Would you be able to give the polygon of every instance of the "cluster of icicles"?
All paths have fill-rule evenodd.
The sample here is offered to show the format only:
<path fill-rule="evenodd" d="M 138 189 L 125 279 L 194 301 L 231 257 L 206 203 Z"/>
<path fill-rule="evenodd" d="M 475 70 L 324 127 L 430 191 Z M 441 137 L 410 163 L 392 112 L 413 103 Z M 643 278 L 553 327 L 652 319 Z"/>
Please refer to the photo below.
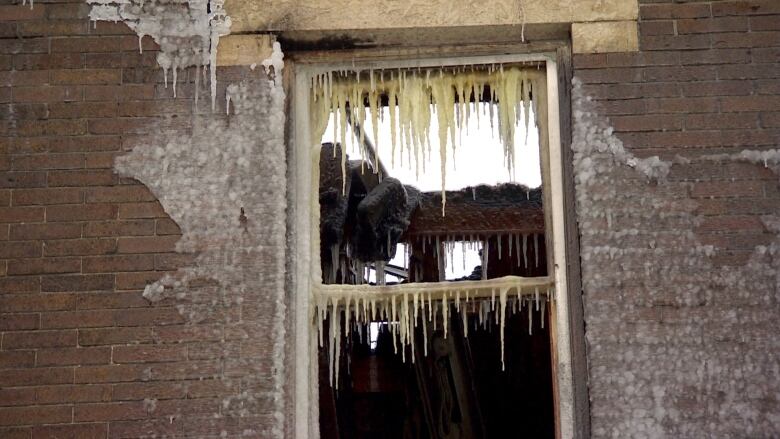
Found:
<path fill-rule="evenodd" d="M 492 313 L 494 322 L 498 324 L 500 329 L 501 357 L 502 370 L 505 370 L 504 355 L 504 331 L 507 308 L 514 314 L 526 307 L 528 311 L 528 330 L 531 335 L 534 312 L 539 312 L 542 326 L 547 303 L 554 297 L 552 286 L 549 282 L 535 286 L 511 285 L 513 277 L 499 278 L 494 287 L 480 287 L 471 282 L 469 286 L 449 285 L 447 290 L 429 289 L 423 284 L 413 291 L 366 294 L 365 289 L 354 288 L 338 291 L 328 291 L 327 287 L 315 294 L 315 309 L 319 348 L 323 348 L 325 336 L 324 323 L 327 319 L 329 325 L 328 338 L 329 371 L 331 386 L 335 379 L 337 389 L 342 340 L 350 337 L 354 330 L 362 343 L 366 328 L 371 322 L 386 321 L 392 336 L 394 351 L 397 355 L 400 347 L 402 358 L 405 363 L 407 345 L 411 350 L 411 362 L 415 362 L 415 329 L 421 324 L 423 336 L 423 355 L 428 356 L 427 326 L 430 322 L 436 331 L 440 322 L 445 339 L 448 333 L 448 325 L 452 306 L 461 314 L 464 336 L 468 336 L 469 314 L 476 314 L 474 321 L 475 330 L 479 324 L 484 330 L 490 323 Z"/>
<path fill-rule="evenodd" d="M 456 244 L 461 243 L 460 252 L 462 268 L 466 270 L 466 255 L 468 251 L 482 251 L 481 261 L 482 271 L 482 279 L 486 280 L 491 241 L 485 238 L 474 235 L 423 235 L 416 239 L 424 255 L 431 250 L 435 256 L 439 250 L 444 257 L 437 258 L 438 264 L 439 281 L 446 281 L 444 277 L 448 267 L 454 267 L 456 263 Z M 533 252 L 533 268 L 540 268 L 540 248 L 545 245 L 542 241 L 544 235 L 540 233 L 510 233 L 495 235 L 494 243 L 497 247 L 497 258 L 501 259 L 504 245 L 508 246 L 508 256 L 512 258 L 513 252 L 519 252 L 516 261 L 518 268 L 522 263 L 524 269 L 529 269 L 530 252 Z M 339 244 L 332 245 L 330 249 L 331 259 L 325 274 L 329 276 L 323 279 L 326 284 L 336 283 L 337 277 L 337 271 L 344 273 L 348 272 L 346 260 L 350 261 L 350 272 L 364 274 L 356 277 L 358 285 L 363 284 L 362 280 L 368 278 L 371 264 L 361 262 L 351 257 L 351 245 L 347 242 L 344 246 L 347 258 L 340 258 L 341 248 Z M 382 286 L 386 284 L 384 273 L 387 261 L 375 261 L 374 266 L 376 274 L 376 284 Z M 408 242 L 398 249 L 403 252 L 403 267 L 409 267 L 412 249 L 412 244 Z M 413 278 L 417 279 L 422 278 L 422 273 L 418 271 Z M 414 269 L 422 270 L 418 264 Z"/>
<path fill-rule="evenodd" d="M 452 147 L 454 155 L 460 134 L 473 114 L 478 119 L 487 110 L 492 128 L 497 118 L 499 139 L 504 151 L 505 164 L 510 175 L 514 176 L 515 150 L 515 128 L 523 121 L 527 134 L 531 110 L 538 116 L 546 99 L 545 76 L 543 72 L 527 66 L 494 64 L 479 66 L 356 71 L 327 72 L 313 77 L 311 87 L 312 125 L 311 139 L 319 140 L 324 135 L 330 116 L 335 115 L 334 138 L 349 139 L 345 132 L 350 124 L 363 126 L 367 116 L 372 119 L 373 139 L 377 153 L 381 147 L 378 132 L 383 103 L 387 101 L 391 130 L 390 142 L 394 158 L 396 148 L 401 147 L 400 156 L 414 156 L 418 175 L 420 171 L 419 164 L 432 154 L 429 136 L 432 118 L 437 117 L 442 181 L 442 214 L 446 204 L 445 192 L 447 148 Z M 358 145 L 363 157 L 371 157 L 363 150 L 365 133 L 361 130 Z M 341 148 L 342 175 L 346 173 L 346 148 Z M 471 101 L 482 104 L 481 112 L 478 105 L 471 106 Z M 487 91 L 490 95 L 489 100 L 482 99 Z"/>

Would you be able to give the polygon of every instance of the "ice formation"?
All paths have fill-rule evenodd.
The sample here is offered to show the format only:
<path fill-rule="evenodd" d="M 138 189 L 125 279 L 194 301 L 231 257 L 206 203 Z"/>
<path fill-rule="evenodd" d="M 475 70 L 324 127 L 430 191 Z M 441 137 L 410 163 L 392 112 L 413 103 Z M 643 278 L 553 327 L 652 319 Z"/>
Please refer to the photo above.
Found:
<path fill-rule="evenodd" d="M 285 385 L 284 367 L 286 340 L 284 282 L 286 241 L 285 237 L 286 171 L 284 136 L 285 114 L 285 95 L 282 84 L 281 48 L 275 44 L 274 59 L 276 63 L 273 81 L 262 71 L 247 72 L 248 79 L 230 88 L 233 95 L 230 117 L 219 114 L 193 115 L 191 133 L 149 129 L 158 134 L 115 161 L 115 169 L 122 175 L 138 179 L 150 188 L 170 216 L 181 228 L 182 236 L 176 247 L 177 252 L 192 256 L 193 263 L 147 286 L 143 295 L 152 302 L 164 300 L 174 304 L 194 330 L 210 331 L 209 340 L 214 341 L 224 350 L 221 370 L 216 377 L 235 389 L 236 394 L 225 394 L 223 407 L 213 415 L 240 417 L 267 414 L 272 422 L 258 437 L 284 437 Z M 269 340 L 274 351 L 259 352 L 253 347 L 260 338 Z M 242 346 L 240 356 L 233 355 L 238 346 Z"/>
<path fill-rule="evenodd" d="M 190 68 L 195 69 L 196 90 L 200 85 L 199 69 L 209 69 L 212 110 L 216 107 L 216 61 L 219 38 L 230 33 L 231 20 L 223 10 L 224 0 L 188 0 L 178 1 L 156 0 L 86 0 L 91 7 L 89 17 L 93 22 L 102 21 L 123 22 L 138 34 L 139 42 L 139 51 L 142 50 L 142 38 L 148 34 L 160 47 L 157 57 L 157 62 L 163 70 L 166 86 L 169 69 L 172 73 L 172 90 L 175 98 L 179 70 Z"/>
<path fill-rule="evenodd" d="M 772 243 L 750 248 L 748 262 L 721 267 L 714 258 L 728 256 L 728 248 L 702 242 L 700 209 L 707 200 L 691 198 L 691 186 L 698 182 L 689 175 L 710 175 L 714 159 L 721 163 L 748 162 L 776 167 L 778 154 L 772 151 L 750 151 L 666 162 L 656 157 L 638 158 L 628 150 L 599 113 L 596 103 L 586 96 L 583 85 L 575 79 L 572 93 L 574 166 L 582 268 L 583 295 L 588 351 L 590 410 L 593 437 L 770 437 L 780 429 L 777 407 L 780 384 L 780 346 L 777 341 L 780 293 L 780 239 L 772 226 L 779 216 L 769 213 L 762 218 Z M 718 181 L 727 186 L 731 181 L 724 174 Z"/>
<path fill-rule="evenodd" d="M 468 313 L 477 314 L 480 325 L 488 325 L 493 314 L 493 323 L 499 326 L 500 334 L 502 370 L 504 365 L 504 327 L 508 305 L 513 313 L 525 306 L 529 311 L 529 332 L 531 327 L 533 312 L 544 312 L 544 306 L 540 306 L 540 302 L 546 302 L 554 298 L 552 281 L 548 278 L 525 278 L 514 276 L 480 281 L 467 281 L 452 283 L 411 283 L 388 286 L 332 285 L 315 285 L 313 294 L 315 306 L 314 310 L 319 347 L 324 347 L 326 335 L 328 342 L 329 372 L 332 386 L 338 386 L 339 363 L 343 339 L 354 331 L 362 331 L 371 321 L 386 321 L 391 332 L 395 351 L 405 362 L 408 354 L 414 363 L 415 330 L 420 324 L 423 329 L 423 355 L 427 355 L 427 324 L 432 323 L 435 330 L 440 321 L 446 339 L 452 307 L 461 314 L 467 332 Z M 327 320 L 330 331 L 325 335 L 324 324 Z"/>
<path fill-rule="evenodd" d="M 546 85 L 543 72 L 529 67 L 496 64 L 492 65 L 449 68 L 445 67 L 434 68 L 328 72 L 314 76 L 312 84 L 312 139 L 322 138 L 331 114 L 337 115 L 334 127 L 342 139 L 347 139 L 346 132 L 348 124 L 364 125 L 366 113 L 363 109 L 367 106 L 372 125 L 376 129 L 382 105 L 388 104 L 391 130 L 391 145 L 380 145 L 376 131 L 373 138 L 376 149 L 383 147 L 400 148 L 401 157 L 414 155 L 418 174 L 422 163 L 433 153 L 429 137 L 432 117 L 438 119 L 439 143 L 437 152 L 441 158 L 442 192 L 442 213 L 445 213 L 446 197 L 445 191 L 447 148 L 457 149 L 458 134 L 469 117 L 477 117 L 488 108 L 491 127 L 497 122 L 500 141 L 504 149 L 505 163 L 510 174 L 514 173 L 514 134 L 516 126 L 523 121 L 527 130 L 531 111 L 543 115 Z M 361 131 L 358 144 L 363 157 L 370 157 L 363 148 L 365 134 Z M 346 148 L 342 148 L 342 175 L 346 172 Z M 496 104 L 499 109 L 495 115 L 491 103 Z M 477 104 L 472 106 L 472 98 Z"/>

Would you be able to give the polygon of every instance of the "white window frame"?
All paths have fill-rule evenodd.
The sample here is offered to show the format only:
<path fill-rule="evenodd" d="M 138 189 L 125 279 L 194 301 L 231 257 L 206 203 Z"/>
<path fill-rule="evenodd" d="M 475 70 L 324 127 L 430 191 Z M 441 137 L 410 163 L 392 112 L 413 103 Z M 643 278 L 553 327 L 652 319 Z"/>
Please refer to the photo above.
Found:
<path fill-rule="evenodd" d="M 293 62 L 292 103 L 292 120 L 290 124 L 290 188 L 292 196 L 287 200 L 295 205 L 287 211 L 295 215 L 290 224 L 292 241 L 290 264 L 294 345 L 292 364 L 294 368 L 292 404 L 293 412 L 292 426 L 295 439 L 319 439 L 319 413 L 316 326 L 313 322 L 312 292 L 321 282 L 319 224 L 314 221 L 319 211 L 319 196 L 312 193 L 312 178 L 318 178 L 319 156 L 319 139 L 310 139 L 310 86 L 315 76 L 328 71 L 411 68 L 431 68 L 456 65 L 543 62 L 546 68 L 548 141 L 546 151 L 541 151 L 544 198 L 547 246 L 553 255 L 548 258 L 548 266 L 552 268 L 555 294 L 550 325 L 554 381 L 553 386 L 556 417 L 556 437 L 571 438 L 577 429 L 575 425 L 572 350 L 570 339 L 566 242 L 563 175 L 558 81 L 559 77 L 555 51 L 539 53 L 464 56 L 437 58 L 329 62 L 326 58 Z"/>

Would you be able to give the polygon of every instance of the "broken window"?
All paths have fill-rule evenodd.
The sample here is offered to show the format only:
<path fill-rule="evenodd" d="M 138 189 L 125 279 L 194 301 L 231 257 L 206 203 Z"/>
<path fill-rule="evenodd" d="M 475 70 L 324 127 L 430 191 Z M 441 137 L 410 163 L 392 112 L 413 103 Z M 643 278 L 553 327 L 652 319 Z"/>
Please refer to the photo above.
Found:
<path fill-rule="evenodd" d="M 549 277 L 539 143 L 534 118 L 545 95 L 545 76 L 537 63 L 476 65 L 433 68 L 325 72 L 312 78 L 313 138 L 323 138 L 319 159 L 320 266 L 323 281 L 314 294 L 320 364 L 320 431 L 323 438 L 372 437 L 506 437 L 521 422 L 534 438 L 554 435 L 552 375 L 547 305 L 554 285 Z"/>

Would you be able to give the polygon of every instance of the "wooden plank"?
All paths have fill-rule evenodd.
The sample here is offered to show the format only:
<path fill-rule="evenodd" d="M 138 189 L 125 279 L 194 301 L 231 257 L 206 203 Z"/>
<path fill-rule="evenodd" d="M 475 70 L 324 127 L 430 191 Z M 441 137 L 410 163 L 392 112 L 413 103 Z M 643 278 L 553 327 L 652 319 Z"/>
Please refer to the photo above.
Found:
<path fill-rule="evenodd" d="M 556 60 L 559 67 L 558 94 L 560 121 L 560 137 L 562 157 L 563 183 L 564 222 L 566 238 L 565 248 L 568 256 L 566 270 L 568 282 L 567 294 L 569 311 L 569 329 L 571 356 L 570 360 L 571 364 L 574 405 L 574 439 L 586 439 L 590 437 L 590 420 L 588 390 L 588 378 L 586 344 L 584 330 L 584 319 L 580 263 L 579 235 L 576 212 L 573 160 L 573 152 L 571 148 L 572 134 L 571 101 L 571 81 L 572 77 L 571 48 L 563 45 L 557 51 Z"/>

